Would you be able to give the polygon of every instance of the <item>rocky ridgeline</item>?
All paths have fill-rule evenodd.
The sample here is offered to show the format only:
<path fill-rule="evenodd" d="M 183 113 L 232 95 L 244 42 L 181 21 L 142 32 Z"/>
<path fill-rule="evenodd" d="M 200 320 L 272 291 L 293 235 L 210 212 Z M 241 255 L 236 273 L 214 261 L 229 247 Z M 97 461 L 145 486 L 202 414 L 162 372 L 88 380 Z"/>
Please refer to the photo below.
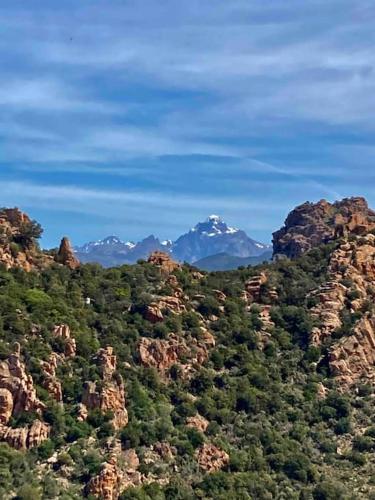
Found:
<path fill-rule="evenodd" d="M 316 246 L 350 234 L 357 235 L 365 235 L 375 229 L 375 212 L 369 208 L 365 199 L 360 197 L 345 198 L 332 204 L 324 200 L 314 203 L 307 202 L 299 206 L 289 213 L 282 228 L 273 234 L 273 251 L 274 257 L 285 256 L 291 258 L 295 258 Z"/>
<path fill-rule="evenodd" d="M 323 343 L 343 326 L 343 313 L 346 309 L 352 314 L 357 312 L 361 313 L 361 317 L 355 324 L 349 336 L 345 336 L 333 345 L 330 350 L 329 359 L 330 368 L 333 374 L 344 388 L 349 387 L 360 382 L 375 382 L 375 322 L 373 314 L 373 307 L 375 296 L 375 235 L 369 234 L 366 236 L 353 238 L 349 241 L 344 242 L 332 253 L 328 269 L 328 281 L 310 295 L 317 300 L 317 304 L 311 309 L 311 313 L 318 323 L 313 329 L 311 335 L 311 341 L 313 345 L 319 345 Z"/>
<path fill-rule="evenodd" d="M 17 208 L 5 209 L 0 209 L 0 263 L 4 265 L 7 269 L 16 268 L 20 268 L 28 272 L 32 270 L 40 270 L 50 266 L 55 262 L 66 266 L 72 269 L 78 267 L 79 263 L 67 238 L 63 238 L 59 249 L 55 257 L 42 252 L 37 244 L 37 240 L 42 233 L 42 229 L 38 223 L 30 219 L 28 215 L 24 213 Z"/>

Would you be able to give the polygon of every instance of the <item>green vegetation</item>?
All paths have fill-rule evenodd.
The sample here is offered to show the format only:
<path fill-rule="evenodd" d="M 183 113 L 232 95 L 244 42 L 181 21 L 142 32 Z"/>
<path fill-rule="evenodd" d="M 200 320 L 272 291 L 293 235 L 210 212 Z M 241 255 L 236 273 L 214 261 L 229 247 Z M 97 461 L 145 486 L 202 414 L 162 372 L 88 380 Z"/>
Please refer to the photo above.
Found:
<path fill-rule="evenodd" d="M 118 360 L 118 371 L 125 380 L 129 423 L 118 435 L 124 449 L 135 448 L 140 458 L 142 472 L 170 478 L 169 485 L 149 484 L 123 492 L 121 499 L 287 499 L 327 499 L 368 498 L 375 481 L 373 474 L 375 442 L 373 422 L 374 406 L 371 390 L 363 386 L 359 394 L 341 395 L 336 389 L 324 361 L 327 350 L 309 347 L 308 340 L 313 323 L 308 311 L 308 293 L 324 281 L 329 256 L 333 245 L 317 248 L 295 262 L 286 261 L 233 271 L 206 274 L 201 280 L 195 278 L 189 265 L 175 272 L 184 294 L 193 299 L 186 302 L 187 311 L 180 315 L 166 314 L 164 322 L 153 326 L 142 314 L 154 295 L 168 290 L 157 268 L 145 262 L 113 269 L 104 269 L 97 265 L 85 265 L 74 271 L 56 266 L 39 273 L 0 269 L 0 358 L 5 359 L 18 341 L 29 372 L 46 407 L 43 418 L 53 426 L 50 439 L 37 449 L 22 453 L 0 444 L 0 497 L 26 499 L 81 498 L 83 485 L 99 471 L 106 455 L 100 452 L 108 436 L 115 434 L 109 416 L 93 411 L 85 422 L 77 421 L 77 405 L 81 402 L 84 381 L 101 381 L 98 368 L 93 358 L 99 347 L 113 346 Z M 167 382 L 155 369 L 143 367 L 139 361 L 138 344 L 141 337 L 164 339 L 171 333 L 184 337 L 199 338 L 199 314 L 207 321 L 213 314 L 218 319 L 209 324 L 217 343 L 206 362 L 189 377 L 182 377 L 178 364 L 171 367 Z M 53 326 L 60 323 L 69 324 L 77 344 L 77 357 L 58 367 L 57 376 L 62 383 L 64 406 L 55 403 L 43 387 L 39 360 L 46 360 L 52 351 L 63 352 L 63 344 L 52 335 Z M 271 280 L 261 291 L 261 301 L 268 304 L 267 286 L 275 286 L 279 299 L 270 309 L 275 326 L 263 349 L 259 339 L 259 311 L 255 306 L 248 313 L 241 298 L 245 281 L 266 268 Z M 204 474 L 197 465 L 195 452 L 205 442 L 212 442 L 230 455 L 230 462 L 222 471 Z M 167 463 L 143 463 L 142 458 L 150 447 L 158 442 L 168 442 L 176 451 L 173 467 Z M 198 412 L 210 422 L 205 434 L 186 426 L 186 419 Z M 318 384 L 325 379 L 331 390 L 325 401 L 317 398 Z M 55 454 L 57 459 L 37 481 L 40 463 Z M 353 441 L 352 452 L 337 451 L 345 440 Z M 213 290 L 221 290 L 228 296 L 223 308 Z M 21 416 L 11 426 L 27 424 L 27 416 Z M 368 428 L 362 436 L 356 433 L 357 427 Z M 69 478 L 70 489 L 65 489 L 64 476 Z"/>

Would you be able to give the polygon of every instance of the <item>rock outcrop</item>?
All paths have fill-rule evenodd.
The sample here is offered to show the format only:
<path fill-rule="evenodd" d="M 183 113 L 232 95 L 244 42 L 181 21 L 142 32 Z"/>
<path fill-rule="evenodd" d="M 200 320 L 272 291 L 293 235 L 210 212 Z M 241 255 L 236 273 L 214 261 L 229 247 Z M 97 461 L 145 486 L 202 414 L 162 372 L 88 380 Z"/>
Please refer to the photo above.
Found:
<path fill-rule="evenodd" d="M 43 386 L 48 392 L 54 400 L 61 403 L 63 398 L 62 393 L 62 388 L 61 383 L 56 377 L 56 371 L 58 364 L 60 360 L 60 356 L 56 353 L 52 353 L 47 361 L 41 361 L 41 366 L 42 372 L 44 377 Z"/>
<path fill-rule="evenodd" d="M 70 327 L 65 324 L 55 325 L 53 332 L 54 335 L 64 340 L 65 344 L 64 354 L 68 358 L 74 357 L 76 353 L 76 341 L 71 335 Z"/>
<path fill-rule="evenodd" d="M 215 472 L 219 470 L 228 465 L 229 461 L 229 455 L 224 451 L 220 449 L 214 445 L 205 443 L 202 447 L 197 450 L 196 455 L 197 460 L 200 468 L 209 473 Z"/>
<path fill-rule="evenodd" d="M 147 306 L 145 313 L 145 319 L 153 323 L 155 323 L 163 321 L 164 317 L 163 313 L 168 311 L 173 314 L 181 314 L 187 310 L 181 299 L 175 296 L 164 296 L 159 298 Z"/>
<path fill-rule="evenodd" d="M 116 372 L 116 368 L 117 360 L 112 347 L 108 347 L 97 352 L 96 359 L 101 369 L 102 377 L 102 383 L 98 384 L 95 382 L 86 382 L 84 388 L 82 403 L 87 409 L 99 409 L 103 412 L 112 412 L 114 416 L 112 423 L 115 429 L 120 429 L 127 425 L 128 421 L 128 416 L 125 404 L 125 388 L 123 380 L 120 374 Z M 84 411 L 81 411 L 81 416 L 84 415 Z"/>
<path fill-rule="evenodd" d="M 283 256 L 294 258 L 316 246 L 350 234 L 359 235 L 364 235 L 375 229 L 375 212 L 369 208 L 365 199 L 360 197 L 342 199 L 332 204 L 324 200 L 314 203 L 307 202 L 294 209 L 286 218 L 284 227 L 273 233 L 273 249 L 274 257 Z"/>
<path fill-rule="evenodd" d="M 270 302 L 275 302 L 278 298 L 277 290 L 273 287 L 268 286 L 266 290 L 264 290 L 264 286 L 268 283 L 269 279 L 266 273 L 263 272 L 258 275 L 252 277 L 248 279 L 245 283 L 245 289 L 242 297 L 245 302 L 248 305 L 259 302 L 263 293 L 265 298 Z"/>
<path fill-rule="evenodd" d="M 45 407 L 43 403 L 37 398 L 32 377 L 26 373 L 25 367 L 20 358 L 20 348 L 17 343 L 14 353 L 10 355 L 8 359 L 0 363 L 0 440 L 6 442 L 11 446 L 17 449 L 27 449 L 35 446 L 39 446 L 49 435 L 49 425 L 37 419 L 28 427 L 12 428 L 7 425 L 12 416 L 17 416 L 24 412 L 33 412 L 40 415 Z"/>
<path fill-rule="evenodd" d="M 348 388 L 358 383 L 364 382 L 375 383 L 375 323 L 372 310 L 375 299 L 375 236 L 369 233 L 367 236 L 357 237 L 343 243 L 332 253 L 327 271 L 328 281 L 309 295 L 318 301 L 311 309 L 311 314 L 318 324 L 311 332 L 311 343 L 316 346 L 323 343 L 343 326 L 343 312 L 354 313 L 359 312 L 362 316 L 355 324 L 350 332 L 332 345 L 329 354 L 329 365 L 332 373 L 343 388 Z"/>
<path fill-rule="evenodd" d="M 194 428 L 199 431 L 203 433 L 206 431 L 209 424 L 208 420 L 207 420 L 202 416 L 198 414 L 194 416 L 192 416 L 187 418 L 186 423 L 187 427 Z"/>
<path fill-rule="evenodd" d="M 332 374 L 343 388 L 349 388 L 359 382 L 366 383 L 375 384 L 375 318 L 366 316 L 357 323 L 352 335 L 343 338 L 331 348 L 329 355 L 329 364 Z"/>
<path fill-rule="evenodd" d="M 0 424 L 0 441 L 4 441 L 12 447 L 19 450 L 24 450 L 39 446 L 44 441 L 49 438 L 50 429 L 49 425 L 37 419 L 36 418 L 30 426 L 17 428 L 12 428 L 2 424 Z"/>
<path fill-rule="evenodd" d="M 178 364 L 184 373 L 189 372 L 194 364 L 201 365 L 207 360 L 210 348 L 215 345 L 214 337 L 206 330 L 202 328 L 202 338 L 198 340 L 194 338 L 185 339 L 175 334 L 170 334 L 168 339 L 152 339 L 144 337 L 140 340 L 139 349 L 140 360 L 143 366 L 156 368 L 162 375 L 173 365 Z"/>
<path fill-rule="evenodd" d="M 100 472 L 98 475 L 91 479 L 86 487 L 86 493 L 102 500 L 117 500 L 121 490 L 122 474 L 117 462 L 116 457 L 111 457 L 108 462 L 104 463 Z"/>
<path fill-rule="evenodd" d="M 56 262 L 66 266 L 73 270 L 79 267 L 80 263 L 75 254 L 71 244 L 68 238 L 64 237 L 61 241 L 59 249 L 55 257 Z"/>
<path fill-rule="evenodd" d="M 40 236 L 41 230 L 35 221 L 33 221 L 24 213 L 17 208 L 7 209 L 0 209 L 0 261 L 7 269 L 14 268 L 21 268 L 28 272 L 34 269 L 46 267 L 52 260 L 40 251 L 36 243 L 36 239 Z"/>
<path fill-rule="evenodd" d="M 168 275 L 174 272 L 175 270 L 180 268 L 181 266 L 171 258 L 169 254 L 161 251 L 155 251 L 151 253 L 148 259 L 148 262 L 160 268 L 161 272 Z"/>
<path fill-rule="evenodd" d="M 44 405 L 37 397 L 32 378 L 26 371 L 25 366 L 22 362 L 20 356 L 20 348 L 17 343 L 14 353 L 9 356 L 7 360 L 0 362 L 0 388 L 9 392 L 11 396 L 12 406 L 12 415 L 18 415 L 23 412 L 31 412 L 40 413 L 44 409 Z M 10 398 L 9 394 L 2 391 L 3 397 L 9 404 Z M 5 413 L 9 413 L 9 408 Z"/>

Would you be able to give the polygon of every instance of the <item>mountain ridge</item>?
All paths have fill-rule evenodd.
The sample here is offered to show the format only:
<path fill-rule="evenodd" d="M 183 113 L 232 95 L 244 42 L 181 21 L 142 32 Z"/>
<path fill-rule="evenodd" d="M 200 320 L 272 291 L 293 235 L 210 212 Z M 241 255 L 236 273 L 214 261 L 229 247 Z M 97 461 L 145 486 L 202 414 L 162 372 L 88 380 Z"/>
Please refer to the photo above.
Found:
<path fill-rule="evenodd" d="M 163 240 L 151 235 L 138 242 L 124 242 L 117 236 L 109 236 L 101 240 L 91 242 L 75 248 L 76 256 L 83 262 L 97 262 L 106 267 L 110 267 L 116 265 L 136 263 L 138 259 L 146 259 L 152 251 L 164 251 L 170 253 L 173 258 L 181 262 L 192 263 L 201 259 L 223 252 L 234 257 L 245 258 L 258 256 L 268 250 L 270 246 L 259 242 L 249 237 L 245 231 L 229 226 L 218 215 L 211 215 L 203 222 L 199 222 L 192 228 L 174 241 L 168 240 Z"/>

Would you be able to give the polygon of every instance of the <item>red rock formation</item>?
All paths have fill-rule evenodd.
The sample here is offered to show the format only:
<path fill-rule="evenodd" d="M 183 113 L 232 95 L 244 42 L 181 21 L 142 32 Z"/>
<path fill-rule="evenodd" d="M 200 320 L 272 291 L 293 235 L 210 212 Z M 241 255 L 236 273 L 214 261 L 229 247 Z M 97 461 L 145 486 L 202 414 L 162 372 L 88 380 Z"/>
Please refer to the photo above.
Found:
<path fill-rule="evenodd" d="M 243 293 L 243 299 L 248 305 L 259 302 L 261 297 L 262 288 L 268 281 L 268 276 L 263 272 L 258 275 L 252 277 L 245 282 L 245 289 Z M 278 299 L 278 295 L 276 289 L 271 287 L 268 287 L 265 295 L 270 302 L 274 302 Z"/>
<path fill-rule="evenodd" d="M 53 399 L 54 399 L 58 402 L 62 402 L 62 388 L 61 383 L 56 377 L 56 369 L 58 365 L 60 358 L 56 353 L 51 353 L 49 360 L 40 362 L 43 375 L 44 375 L 43 387 L 46 389 Z"/>
<path fill-rule="evenodd" d="M 349 288 L 343 282 L 351 283 L 358 295 L 357 299 L 351 301 L 350 306 L 353 311 L 360 309 L 366 301 L 372 302 L 375 297 L 375 255 L 375 236 L 370 234 L 365 237 L 358 238 L 350 242 L 343 243 L 332 253 L 327 272 L 329 280 L 318 289 L 309 295 L 318 299 L 318 303 L 311 310 L 312 316 L 318 320 L 319 325 L 312 330 L 311 341 L 314 345 L 319 345 L 336 330 L 342 326 L 341 314 L 348 299 Z"/>
<path fill-rule="evenodd" d="M 340 237 L 350 234 L 363 235 L 368 233 L 375 228 L 375 212 L 369 209 L 365 198 L 348 198 L 331 204 L 326 201 L 322 200 L 315 204 L 306 202 L 295 209 L 288 215 L 283 228 L 273 234 L 273 244 L 274 256 L 284 255 L 290 258 L 295 258 L 313 247 Z"/>
<path fill-rule="evenodd" d="M 329 355 L 329 363 L 332 373 L 343 387 L 349 388 L 359 382 L 375 383 L 375 318 L 365 316 L 357 323 L 352 335 L 343 338 L 337 343 L 332 348 Z"/>
<path fill-rule="evenodd" d="M 139 349 L 140 359 L 142 364 L 147 367 L 155 367 L 158 371 L 163 372 L 176 363 L 182 356 L 187 354 L 187 347 L 174 337 L 172 337 L 168 340 L 164 340 L 145 338 L 145 337 L 140 340 Z"/>
<path fill-rule="evenodd" d="M 86 382 L 84 388 L 82 399 L 83 405 L 89 409 L 99 409 L 103 412 L 112 412 L 114 416 L 112 423 L 115 429 L 120 429 L 127 425 L 128 421 L 128 416 L 125 404 L 125 387 L 121 375 L 115 372 L 116 368 L 116 357 L 113 353 L 113 347 L 108 347 L 98 351 L 96 358 L 102 372 L 102 383 L 100 389 L 95 382 Z"/>
<path fill-rule="evenodd" d="M 209 473 L 215 472 L 221 469 L 226 466 L 229 462 L 229 455 L 225 452 L 214 445 L 205 443 L 196 453 L 196 457 L 200 468 Z"/>
<path fill-rule="evenodd" d="M 187 418 L 186 423 L 187 427 L 189 427 L 194 428 L 203 433 L 206 431 L 209 424 L 208 420 L 207 420 L 202 416 L 198 414 L 197 415 L 190 417 Z"/>
<path fill-rule="evenodd" d="M 44 404 L 37 398 L 35 389 L 33 383 L 32 377 L 26 373 L 25 367 L 20 358 L 19 345 L 16 345 L 16 349 L 14 353 L 10 355 L 7 360 L 0 362 L 0 389 L 4 389 L 8 390 L 12 397 L 12 415 L 17 415 L 25 411 L 35 412 L 40 413 L 44 408 Z M 9 400 L 9 394 L 7 394 L 5 399 Z"/>
<path fill-rule="evenodd" d="M 160 251 L 156 251 L 151 253 L 148 259 L 148 262 L 155 265 L 160 268 L 161 272 L 166 273 L 164 274 L 169 274 L 180 268 L 181 266 L 171 258 L 169 254 Z"/>
<path fill-rule="evenodd" d="M 29 427 L 17 428 L 13 428 L 6 426 L 12 416 L 16 416 L 23 412 L 35 412 L 40 414 L 45 406 L 37 397 L 33 382 L 32 377 L 26 373 L 25 367 L 20 358 L 20 345 L 16 344 L 15 352 L 10 355 L 8 359 L 0 363 L 0 440 L 5 441 L 11 446 L 17 449 L 25 449 L 40 445 L 49 435 L 49 426 L 39 420 L 35 420 Z"/>
<path fill-rule="evenodd" d="M 351 312 L 359 311 L 364 307 L 374 303 L 375 297 L 375 236 L 370 234 L 364 237 L 358 237 L 348 242 L 342 243 L 331 255 L 328 270 L 329 281 L 311 294 L 318 299 L 318 304 L 311 309 L 312 314 L 318 322 L 311 335 L 311 342 L 315 345 L 319 345 L 331 336 L 333 332 L 342 326 L 341 316 L 344 310 L 348 308 Z M 350 335 L 345 336 L 332 345 L 329 356 L 329 363 L 332 373 L 344 390 L 361 382 L 375 383 L 375 321 L 373 317 L 362 312 L 362 317 L 355 325 Z M 356 291 L 354 300 L 349 292 Z"/>
<path fill-rule="evenodd" d="M 178 297 L 172 296 L 165 296 L 158 298 L 158 300 L 153 302 L 147 306 L 145 314 L 145 319 L 153 323 L 161 322 L 164 319 L 163 312 L 168 311 L 174 314 L 180 314 L 186 311 L 186 307 Z"/>
<path fill-rule="evenodd" d="M 4 388 L 0 388 L 0 424 L 4 424 L 8 423 L 12 415 L 13 411 L 13 398 L 12 394 L 8 389 Z"/>
<path fill-rule="evenodd" d="M 86 493 L 102 500 L 117 500 L 119 496 L 121 488 L 122 474 L 115 457 L 111 457 L 108 462 L 104 463 L 100 472 L 99 475 L 91 479 L 86 488 Z"/>
<path fill-rule="evenodd" d="M 75 356 L 76 352 L 76 341 L 71 335 L 70 327 L 65 324 L 55 325 L 53 332 L 54 335 L 61 338 L 65 341 L 65 356 L 69 358 Z"/>
<path fill-rule="evenodd" d="M 15 428 L 7 427 L 6 425 L 0 424 L 0 441 L 4 441 L 15 449 L 24 450 L 39 446 L 44 441 L 49 438 L 50 427 L 49 425 L 37 419 L 29 427 Z"/>
<path fill-rule="evenodd" d="M 34 229 L 37 225 L 24 213 L 17 208 L 12 209 L 0 209 L 0 261 L 7 269 L 14 268 L 21 268 L 28 272 L 33 269 L 45 267 L 50 262 L 50 258 L 41 252 L 35 242 L 35 233 Z"/>
<path fill-rule="evenodd" d="M 220 290 L 213 290 L 213 291 L 216 296 L 216 297 L 219 301 L 224 303 L 225 302 L 227 298 L 225 294 Z"/>
<path fill-rule="evenodd" d="M 58 252 L 55 258 L 55 261 L 68 267 L 73 270 L 80 266 L 80 262 L 76 257 L 70 242 L 68 238 L 64 237 L 61 242 Z"/>
<path fill-rule="evenodd" d="M 193 364 L 201 365 L 207 360 L 209 349 L 215 345 L 215 340 L 212 334 L 202 327 L 202 338 L 198 340 L 194 338 L 185 339 L 175 334 L 170 334 L 167 340 L 153 339 L 143 337 L 140 341 L 139 346 L 139 351 L 141 363 L 147 367 L 154 367 L 163 375 L 169 368 L 175 364 L 179 364 L 182 369 L 186 374 L 191 371 Z M 181 363 L 181 359 L 186 360 L 186 364 Z"/>

